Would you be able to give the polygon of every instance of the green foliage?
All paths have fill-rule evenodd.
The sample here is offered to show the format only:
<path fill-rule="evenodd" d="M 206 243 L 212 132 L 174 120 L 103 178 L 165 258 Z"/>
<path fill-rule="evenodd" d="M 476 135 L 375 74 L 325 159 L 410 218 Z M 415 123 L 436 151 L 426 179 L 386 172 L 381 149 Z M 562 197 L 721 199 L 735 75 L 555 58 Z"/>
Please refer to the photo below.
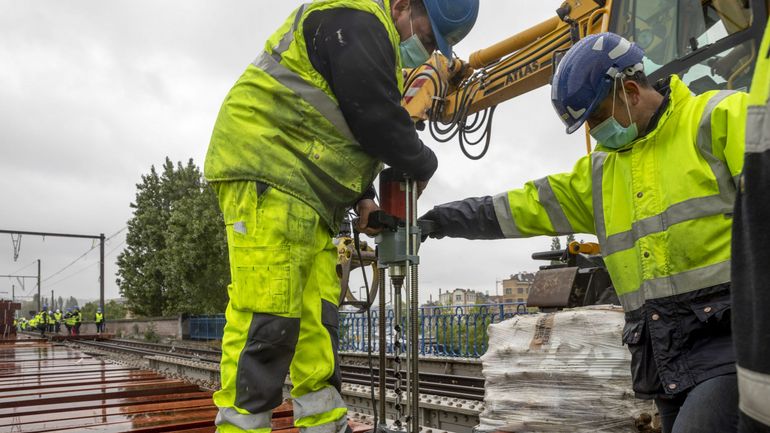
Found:
<path fill-rule="evenodd" d="M 564 244 L 568 246 L 570 243 L 575 241 L 575 237 L 574 234 L 568 234 L 566 238 L 566 243 Z"/>
<path fill-rule="evenodd" d="M 167 244 L 166 255 L 169 264 L 166 275 L 167 289 L 164 313 L 213 314 L 223 312 L 227 303 L 226 289 L 230 279 L 228 255 L 223 217 L 219 210 L 217 197 L 211 188 L 205 187 L 199 194 L 182 198 L 175 203 L 174 210 L 170 216 L 166 233 Z"/>
<path fill-rule="evenodd" d="M 80 307 L 81 314 L 84 322 L 90 322 L 94 321 L 96 309 L 98 308 L 98 302 L 89 302 Z"/>
<path fill-rule="evenodd" d="M 229 283 L 229 268 L 223 219 L 214 193 L 204 180 L 198 167 L 190 159 L 185 166 L 180 162 L 174 165 L 167 157 L 160 174 L 152 167 L 137 186 L 136 200 L 131 205 L 135 213 L 129 222 L 125 249 L 118 257 L 118 285 L 130 311 L 139 316 L 153 317 L 184 313 L 197 314 L 223 312 L 227 301 L 226 288 Z"/>
<path fill-rule="evenodd" d="M 113 299 L 106 302 L 105 307 L 103 312 L 105 320 L 114 319 L 112 320 L 122 319 L 126 317 L 127 310 L 126 310 L 125 306 Z M 95 321 L 95 316 L 98 306 L 98 302 L 95 301 L 87 303 L 81 307 L 81 311 L 84 321 Z"/>
<path fill-rule="evenodd" d="M 469 307 L 464 309 L 465 315 L 455 315 L 455 308 L 442 309 L 441 315 L 432 319 L 435 329 L 437 344 L 441 346 L 448 352 L 483 355 L 488 347 L 488 339 L 487 328 L 493 319 L 491 314 L 482 314 L 481 307 Z"/>
<path fill-rule="evenodd" d="M 557 237 L 553 237 L 550 249 L 552 251 L 558 250 L 562 249 L 560 239 Z"/>
<path fill-rule="evenodd" d="M 65 311 L 68 309 L 70 309 L 78 306 L 78 302 L 76 298 L 71 296 L 65 301 L 63 311 Z"/>
<path fill-rule="evenodd" d="M 149 322 L 145 330 L 143 335 L 145 340 L 149 342 L 156 343 L 160 342 L 161 339 L 159 335 L 157 334 L 156 329 L 154 322 Z"/>
<path fill-rule="evenodd" d="M 127 310 L 125 306 L 113 299 L 109 301 L 105 304 L 104 314 L 105 320 L 111 319 L 116 320 L 125 318 L 127 314 Z"/>

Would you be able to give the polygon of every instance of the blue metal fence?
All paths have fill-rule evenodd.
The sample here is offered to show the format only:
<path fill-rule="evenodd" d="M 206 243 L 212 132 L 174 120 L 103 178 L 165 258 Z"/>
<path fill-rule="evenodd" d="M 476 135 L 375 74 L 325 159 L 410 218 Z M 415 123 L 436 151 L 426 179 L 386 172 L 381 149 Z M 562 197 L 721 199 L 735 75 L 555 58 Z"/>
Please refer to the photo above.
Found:
<path fill-rule="evenodd" d="M 526 306 L 522 303 L 508 303 L 504 304 L 486 304 L 455 306 L 442 306 L 420 307 L 418 315 L 418 327 L 420 355 L 476 358 L 484 354 L 488 347 L 487 326 L 491 323 L 496 323 L 519 314 L 526 314 Z M 340 351 L 367 352 L 368 328 L 366 313 L 344 313 L 340 315 Z M 392 309 L 388 309 L 385 314 L 386 328 L 386 353 L 393 353 L 393 339 L 394 313 Z M 372 329 L 372 351 L 376 353 L 379 349 L 378 331 L 380 316 L 379 311 L 371 311 Z M 406 329 L 406 318 L 402 316 L 402 329 Z M 402 333 L 402 344 L 406 344 L 406 335 Z"/>
<path fill-rule="evenodd" d="M 226 321 L 224 314 L 219 314 L 217 315 L 193 316 L 189 318 L 190 334 L 190 339 L 197 340 L 221 340 L 223 335 L 224 327 Z"/>
<path fill-rule="evenodd" d="M 504 304 L 480 304 L 476 305 L 420 307 L 418 315 L 418 327 L 420 355 L 476 358 L 484 354 L 488 348 L 487 327 L 490 323 L 496 323 L 519 314 L 526 314 L 526 306 L 522 303 L 506 303 Z M 340 351 L 367 352 L 368 327 L 366 314 L 341 312 L 339 325 Z M 224 315 L 194 316 L 189 319 L 190 331 L 190 338 L 197 340 L 209 340 L 222 339 L 225 320 Z M 386 352 L 393 353 L 393 339 L 394 313 L 392 309 L 388 309 L 385 314 L 386 328 Z M 372 351 L 376 353 L 379 349 L 378 329 L 380 314 L 374 309 L 371 313 L 372 327 Z M 402 328 L 406 330 L 406 318 L 402 317 Z M 406 343 L 405 332 L 402 336 L 402 344 Z"/>

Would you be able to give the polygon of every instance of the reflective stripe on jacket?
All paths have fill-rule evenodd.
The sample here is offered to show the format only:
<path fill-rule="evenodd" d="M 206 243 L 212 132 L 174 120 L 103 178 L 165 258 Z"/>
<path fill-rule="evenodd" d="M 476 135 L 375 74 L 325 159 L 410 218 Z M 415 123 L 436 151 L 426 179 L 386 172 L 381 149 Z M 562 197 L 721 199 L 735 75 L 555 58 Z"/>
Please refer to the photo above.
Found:
<path fill-rule="evenodd" d="M 746 130 L 745 168 L 740 184 L 740 192 L 736 202 L 733 247 L 733 278 L 735 289 L 733 293 L 735 341 L 738 368 L 739 404 L 742 413 L 766 426 L 770 426 L 770 332 L 770 293 L 768 286 L 770 279 L 770 253 L 767 248 L 770 241 L 770 151 L 770 26 L 768 26 L 759 49 L 749 97 Z"/>
<path fill-rule="evenodd" d="M 351 8 L 374 14 L 386 28 L 396 56 L 395 74 L 400 89 L 404 86 L 399 57 L 400 37 L 390 17 L 389 0 L 320 0 L 301 6 L 267 41 L 264 52 L 248 67 L 225 99 L 215 125 L 205 162 L 204 173 L 209 181 L 255 180 L 271 185 L 304 201 L 316 210 L 335 233 L 346 207 L 352 205 L 365 191 L 383 166 L 379 161 L 365 153 L 353 136 L 327 82 L 313 67 L 308 57 L 302 27 L 305 18 L 313 11 L 334 8 Z"/>

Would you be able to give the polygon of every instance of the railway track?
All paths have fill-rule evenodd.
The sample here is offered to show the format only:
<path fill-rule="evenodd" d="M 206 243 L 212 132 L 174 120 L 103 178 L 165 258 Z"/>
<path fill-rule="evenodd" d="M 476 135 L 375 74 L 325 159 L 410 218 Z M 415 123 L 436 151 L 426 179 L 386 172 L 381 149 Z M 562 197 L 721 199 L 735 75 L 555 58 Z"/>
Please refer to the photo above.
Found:
<path fill-rule="evenodd" d="M 110 340 L 106 341 L 78 341 L 77 344 L 96 348 L 110 352 L 128 354 L 136 356 L 161 356 L 178 358 L 190 361 L 218 364 L 220 360 L 221 352 L 216 350 L 198 349 L 124 340 Z M 419 373 L 421 393 L 431 394 L 446 397 L 482 401 L 484 397 L 484 378 L 465 376 L 430 373 Z M 343 383 L 370 386 L 373 380 L 376 387 L 379 371 L 377 366 L 370 370 L 367 366 L 344 364 L 340 365 Z M 388 368 L 387 373 L 387 388 L 392 390 L 395 382 L 394 371 Z"/>

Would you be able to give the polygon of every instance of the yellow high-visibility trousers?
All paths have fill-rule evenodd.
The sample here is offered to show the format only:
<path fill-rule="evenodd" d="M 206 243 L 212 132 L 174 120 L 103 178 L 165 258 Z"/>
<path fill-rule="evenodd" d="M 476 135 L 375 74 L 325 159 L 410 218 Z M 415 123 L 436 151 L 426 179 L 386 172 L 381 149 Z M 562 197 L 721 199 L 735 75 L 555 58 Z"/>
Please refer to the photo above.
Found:
<path fill-rule="evenodd" d="M 335 270 L 337 252 L 327 227 L 314 210 L 302 201 L 278 190 L 249 180 L 214 183 L 226 224 L 232 282 L 228 288 L 229 299 L 222 345 L 221 372 L 221 389 L 214 394 L 214 401 L 219 409 L 216 422 L 219 433 L 244 432 L 266 433 L 270 431 L 271 411 L 282 402 L 282 389 L 288 371 L 291 378 L 295 425 L 308 433 L 339 433 L 345 431 L 347 410 L 339 392 L 341 382 L 337 358 L 339 281 Z"/>

